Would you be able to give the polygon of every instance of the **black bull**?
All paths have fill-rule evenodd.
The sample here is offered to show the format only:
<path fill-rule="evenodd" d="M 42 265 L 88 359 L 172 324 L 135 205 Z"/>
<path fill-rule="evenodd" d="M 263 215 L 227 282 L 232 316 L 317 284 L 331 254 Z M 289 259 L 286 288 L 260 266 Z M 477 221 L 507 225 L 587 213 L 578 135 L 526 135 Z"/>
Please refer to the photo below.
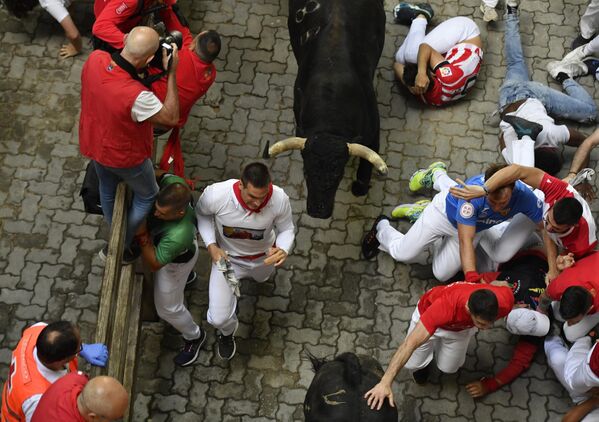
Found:
<path fill-rule="evenodd" d="M 385 35 L 385 16 L 382 0 L 290 0 L 288 24 L 292 48 L 298 64 L 298 72 L 294 89 L 294 108 L 297 138 L 291 138 L 293 146 L 288 145 L 281 147 L 286 141 L 279 142 L 265 152 L 265 156 L 273 156 L 287 149 L 300 149 L 304 160 L 304 173 L 308 190 L 307 207 L 308 214 L 317 218 L 329 218 L 332 214 L 336 191 L 343 176 L 345 166 L 351 154 L 361 157 L 356 180 L 352 185 L 352 191 L 355 196 L 367 195 L 374 162 L 378 172 L 384 175 L 387 171 L 386 165 L 378 155 L 379 143 L 379 113 L 373 83 L 374 74 L 382 51 Z"/>
<path fill-rule="evenodd" d="M 306 422 L 397 422 L 398 417 L 396 408 L 392 408 L 386 399 L 381 411 L 371 410 L 368 406 L 364 394 L 380 381 L 383 371 L 380 364 L 374 359 L 364 356 L 357 356 L 352 353 L 343 353 L 330 362 L 310 356 L 316 374 L 308 390 L 304 403 L 304 414 Z"/>

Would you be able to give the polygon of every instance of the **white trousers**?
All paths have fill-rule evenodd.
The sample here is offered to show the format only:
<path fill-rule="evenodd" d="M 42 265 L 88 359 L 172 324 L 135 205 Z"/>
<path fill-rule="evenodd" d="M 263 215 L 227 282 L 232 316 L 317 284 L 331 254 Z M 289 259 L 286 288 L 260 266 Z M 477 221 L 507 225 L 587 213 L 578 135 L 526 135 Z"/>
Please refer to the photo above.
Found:
<path fill-rule="evenodd" d="M 581 371 L 580 365 L 586 365 L 581 359 L 581 357 L 575 349 L 586 345 L 575 343 L 571 350 L 568 349 L 561 338 L 557 336 L 551 336 L 546 338 L 544 345 L 545 352 L 548 364 L 555 374 L 557 378 L 568 393 L 574 403 L 580 403 L 588 398 L 586 393 L 590 387 L 580 385 L 580 389 L 573 389 L 573 378 L 579 378 L 581 374 L 575 374 Z M 595 409 L 586 416 L 582 421 L 585 422 L 599 422 L 599 409 Z M 588 339 L 582 339 L 579 341 L 588 341 Z M 582 356 L 582 360 L 584 360 L 585 356 Z"/>
<path fill-rule="evenodd" d="M 535 147 L 535 143 L 529 136 L 525 135 L 522 139 L 512 140 L 514 141 L 504 138 L 506 146 L 501 152 L 507 164 L 517 164 L 530 167 L 534 167 L 535 159 L 534 155 Z"/>
<path fill-rule="evenodd" d="M 186 263 L 171 263 L 164 266 L 155 273 L 154 280 L 154 299 L 157 312 L 159 316 L 179 331 L 186 340 L 193 340 L 199 338 L 201 333 L 200 328 L 195 322 L 184 302 L 184 291 L 188 276 L 193 269 L 198 258 L 198 249 L 196 244 L 196 251 L 194 257 Z"/>
<path fill-rule="evenodd" d="M 596 34 L 599 27 L 599 0 L 591 0 L 588 5 L 583 16 L 581 17 L 580 22 L 580 31 L 582 36 L 588 39 L 589 38 Z"/>
<path fill-rule="evenodd" d="M 439 24 L 427 35 L 426 30 L 427 23 L 426 19 L 414 19 L 411 24 L 410 29 L 404 41 L 396 53 L 395 61 L 402 64 L 411 63 L 416 64 L 419 47 L 421 43 L 425 43 L 441 54 L 445 54 L 454 46 L 464 41 L 480 35 L 480 31 L 477 25 L 472 19 L 462 16 L 458 16 L 446 20 Z"/>
<path fill-rule="evenodd" d="M 404 367 L 412 372 L 426 367 L 431 362 L 434 356 L 438 369 L 445 373 L 455 373 L 464 364 L 470 338 L 477 332 L 477 328 L 473 327 L 462 331 L 452 331 L 441 329 L 437 329 L 433 335 L 422 345 L 414 351 L 412 355 Z M 413 313 L 408 331 L 408 335 L 414 330 L 416 325 L 420 319 L 420 314 L 417 306 Z"/>
<path fill-rule="evenodd" d="M 222 272 L 218 270 L 216 264 L 212 263 L 209 286 L 209 307 L 207 313 L 207 321 L 224 335 L 230 335 L 234 333 L 237 327 L 238 322 L 236 311 L 237 299 Z M 239 281 L 249 278 L 259 282 L 265 281 L 271 276 L 275 269 L 274 265 L 264 265 L 263 261 L 265 256 L 254 260 L 246 260 L 230 257 L 232 268 Z"/>

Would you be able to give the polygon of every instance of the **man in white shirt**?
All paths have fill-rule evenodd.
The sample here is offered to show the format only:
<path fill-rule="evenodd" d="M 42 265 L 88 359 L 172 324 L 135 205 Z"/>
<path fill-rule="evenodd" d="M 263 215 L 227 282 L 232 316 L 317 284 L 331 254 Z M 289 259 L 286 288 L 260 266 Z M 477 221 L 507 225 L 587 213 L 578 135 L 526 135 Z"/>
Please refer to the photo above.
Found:
<path fill-rule="evenodd" d="M 218 353 L 221 358 L 228 360 L 234 356 L 236 349 L 234 335 L 238 325 L 236 310 L 238 291 L 236 279 L 249 278 L 259 282 L 267 280 L 278 266 L 284 263 L 292 247 L 295 235 L 295 230 L 289 198 L 282 189 L 272 184 L 268 169 L 264 164 L 256 162 L 248 165 L 243 169 L 241 180 L 233 179 L 209 185 L 203 192 L 197 204 L 198 230 L 212 258 L 212 265 L 209 289 L 209 307 L 206 320 L 217 329 Z M 223 264 L 227 264 L 227 271 L 223 271 Z"/>

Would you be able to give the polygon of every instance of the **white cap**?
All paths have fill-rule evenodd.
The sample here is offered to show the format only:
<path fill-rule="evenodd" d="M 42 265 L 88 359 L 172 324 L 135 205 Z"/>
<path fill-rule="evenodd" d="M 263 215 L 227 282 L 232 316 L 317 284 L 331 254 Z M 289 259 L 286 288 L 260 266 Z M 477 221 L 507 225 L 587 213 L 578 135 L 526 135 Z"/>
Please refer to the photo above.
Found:
<path fill-rule="evenodd" d="M 513 334 L 520 335 L 528 335 L 540 337 L 547 335 L 550 328 L 550 322 L 548 316 L 537 311 L 525 308 L 520 308 L 514 309 L 508 314 L 506 321 L 506 329 Z"/>

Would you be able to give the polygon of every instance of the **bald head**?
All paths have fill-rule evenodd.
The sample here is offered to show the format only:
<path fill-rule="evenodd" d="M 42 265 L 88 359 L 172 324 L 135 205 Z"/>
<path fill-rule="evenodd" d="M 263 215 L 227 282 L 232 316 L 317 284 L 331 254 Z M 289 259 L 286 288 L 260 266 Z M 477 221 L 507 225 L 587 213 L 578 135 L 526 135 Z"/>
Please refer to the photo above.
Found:
<path fill-rule="evenodd" d="M 84 407 L 80 410 L 83 417 L 86 421 L 94 421 L 102 419 L 115 420 L 122 418 L 126 410 L 128 403 L 128 395 L 125 389 L 118 380 L 107 376 L 99 376 L 90 380 L 85 386 L 81 393 L 80 398 Z"/>
<path fill-rule="evenodd" d="M 152 28 L 143 26 L 139 26 L 132 29 L 126 37 L 125 44 L 123 51 L 123 55 L 135 60 L 144 61 L 152 56 L 157 50 L 159 46 L 159 34 Z"/>

